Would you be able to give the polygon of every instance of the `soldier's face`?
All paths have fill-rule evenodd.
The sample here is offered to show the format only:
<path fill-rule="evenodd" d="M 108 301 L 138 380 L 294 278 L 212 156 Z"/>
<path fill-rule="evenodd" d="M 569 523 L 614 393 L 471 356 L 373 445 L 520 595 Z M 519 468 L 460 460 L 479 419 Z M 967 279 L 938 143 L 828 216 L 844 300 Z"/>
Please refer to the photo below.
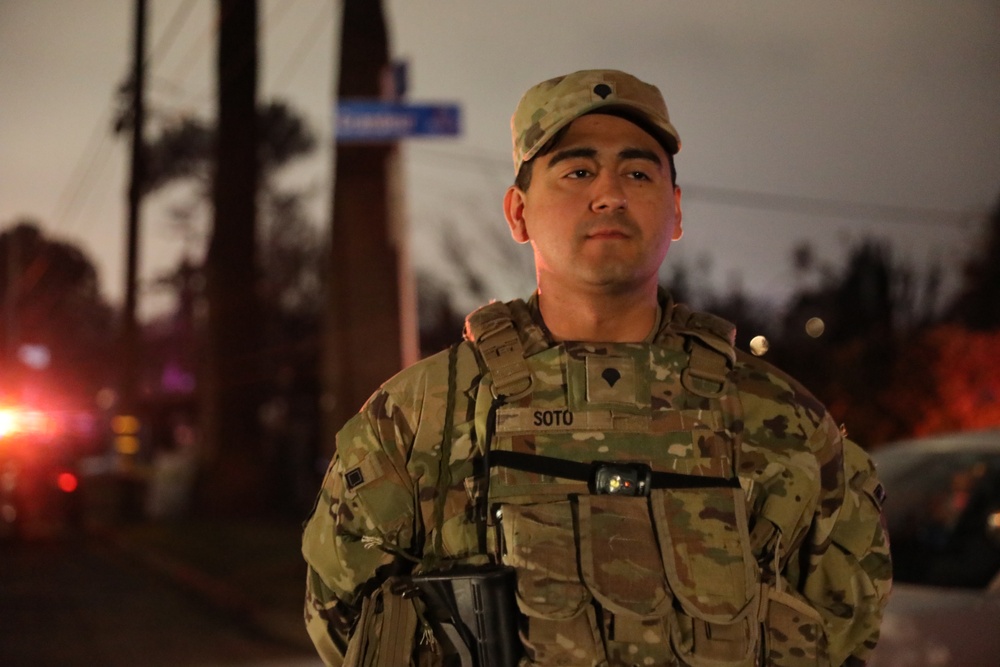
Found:
<path fill-rule="evenodd" d="M 546 155 L 535 158 L 531 182 L 527 192 L 512 186 L 505 197 L 505 212 L 514 240 L 533 244 L 539 288 L 555 287 L 608 293 L 631 290 L 656 284 L 658 270 L 672 241 L 681 238 L 681 191 L 672 185 L 668 157 L 658 142 L 635 124 L 615 116 L 594 114 L 580 117 L 571 124 L 556 147 Z"/>

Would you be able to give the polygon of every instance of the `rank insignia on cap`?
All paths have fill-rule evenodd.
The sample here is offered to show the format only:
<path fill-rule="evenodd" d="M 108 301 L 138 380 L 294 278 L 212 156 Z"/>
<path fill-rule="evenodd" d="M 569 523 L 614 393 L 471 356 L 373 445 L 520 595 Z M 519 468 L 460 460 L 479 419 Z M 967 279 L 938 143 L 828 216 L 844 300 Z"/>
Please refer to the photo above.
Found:
<path fill-rule="evenodd" d="M 352 491 L 365 482 L 364 474 L 359 466 L 351 469 L 346 472 L 344 476 L 345 482 L 349 491 Z"/>
<path fill-rule="evenodd" d="M 511 118 L 512 155 L 515 176 L 524 163 L 534 158 L 557 133 L 580 116 L 597 111 L 604 107 L 614 107 L 625 113 L 644 130 L 655 138 L 669 155 L 676 154 L 680 148 L 680 140 L 676 130 L 670 121 L 666 104 L 658 88 L 622 71 L 602 69 L 598 70 L 583 70 L 543 81 L 528 89 L 521 98 Z"/>

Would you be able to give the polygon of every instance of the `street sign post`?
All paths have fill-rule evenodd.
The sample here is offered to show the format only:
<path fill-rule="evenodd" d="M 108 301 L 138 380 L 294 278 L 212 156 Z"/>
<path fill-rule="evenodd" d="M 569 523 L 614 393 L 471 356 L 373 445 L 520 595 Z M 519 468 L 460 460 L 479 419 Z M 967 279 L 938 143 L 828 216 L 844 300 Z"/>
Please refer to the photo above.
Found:
<path fill-rule="evenodd" d="M 416 105 L 372 100 L 341 100 L 337 106 L 336 138 L 339 143 L 369 143 L 390 142 L 413 137 L 428 137 L 457 136 L 460 131 L 460 111 L 457 104 Z"/>

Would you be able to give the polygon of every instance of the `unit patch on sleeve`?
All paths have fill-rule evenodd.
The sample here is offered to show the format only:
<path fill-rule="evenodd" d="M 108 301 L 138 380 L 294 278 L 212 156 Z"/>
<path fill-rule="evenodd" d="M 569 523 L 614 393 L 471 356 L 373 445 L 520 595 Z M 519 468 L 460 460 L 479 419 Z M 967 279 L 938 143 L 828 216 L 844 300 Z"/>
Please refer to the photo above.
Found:
<path fill-rule="evenodd" d="M 384 475 L 383 467 L 379 460 L 380 456 L 384 456 L 377 452 L 369 452 L 358 464 L 350 468 L 344 472 L 343 478 L 346 489 L 349 494 L 354 494 L 364 487 L 382 478 Z"/>
<path fill-rule="evenodd" d="M 348 490 L 352 491 L 364 483 L 365 479 L 360 466 L 358 466 L 347 471 L 344 476 L 345 482 Z"/>

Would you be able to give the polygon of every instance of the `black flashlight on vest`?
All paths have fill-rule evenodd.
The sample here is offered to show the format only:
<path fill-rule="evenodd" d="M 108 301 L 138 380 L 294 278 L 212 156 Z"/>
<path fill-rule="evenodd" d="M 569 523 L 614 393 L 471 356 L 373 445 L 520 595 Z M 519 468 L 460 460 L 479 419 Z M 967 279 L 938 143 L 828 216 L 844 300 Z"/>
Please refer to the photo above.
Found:
<path fill-rule="evenodd" d="M 648 496 L 651 487 L 652 471 L 648 465 L 640 463 L 620 463 L 594 462 L 588 486 L 591 493 L 601 495 Z"/>

